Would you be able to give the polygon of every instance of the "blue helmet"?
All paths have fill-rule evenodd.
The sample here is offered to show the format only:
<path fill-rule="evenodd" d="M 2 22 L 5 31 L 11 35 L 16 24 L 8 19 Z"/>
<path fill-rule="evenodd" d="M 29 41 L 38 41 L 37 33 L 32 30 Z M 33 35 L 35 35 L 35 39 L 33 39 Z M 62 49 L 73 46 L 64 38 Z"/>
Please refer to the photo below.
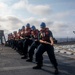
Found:
<path fill-rule="evenodd" d="M 17 31 L 14 31 L 14 33 L 17 33 Z"/>
<path fill-rule="evenodd" d="M 19 30 L 22 31 L 22 29 Z"/>
<path fill-rule="evenodd" d="M 22 29 L 26 28 L 24 27 L 26 26 L 22 26 Z"/>
<path fill-rule="evenodd" d="M 12 35 L 12 33 L 9 34 Z"/>
<path fill-rule="evenodd" d="M 30 25 L 31 24 L 27 23 L 26 27 L 30 27 Z"/>
<path fill-rule="evenodd" d="M 43 21 L 40 26 L 41 28 L 45 28 L 46 26 L 46 25 Z"/>
<path fill-rule="evenodd" d="M 21 31 L 21 29 L 17 30 L 20 31 Z"/>
<path fill-rule="evenodd" d="M 37 28 L 33 25 L 31 28 L 31 30 L 35 30 Z"/>

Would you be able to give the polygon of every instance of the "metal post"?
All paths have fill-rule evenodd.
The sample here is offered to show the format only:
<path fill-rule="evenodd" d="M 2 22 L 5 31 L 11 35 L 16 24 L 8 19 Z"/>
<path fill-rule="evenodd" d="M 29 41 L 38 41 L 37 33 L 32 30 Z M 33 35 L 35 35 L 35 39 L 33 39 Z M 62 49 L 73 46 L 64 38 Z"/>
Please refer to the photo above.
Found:
<path fill-rule="evenodd" d="M 4 31 L 3 30 L 0 30 L 0 40 L 1 40 L 1 44 L 3 44 L 3 39 L 4 39 L 5 42 L 6 42 L 5 35 L 4 35 Z M 4 37 L 4 38 L 3 38 Z"/>

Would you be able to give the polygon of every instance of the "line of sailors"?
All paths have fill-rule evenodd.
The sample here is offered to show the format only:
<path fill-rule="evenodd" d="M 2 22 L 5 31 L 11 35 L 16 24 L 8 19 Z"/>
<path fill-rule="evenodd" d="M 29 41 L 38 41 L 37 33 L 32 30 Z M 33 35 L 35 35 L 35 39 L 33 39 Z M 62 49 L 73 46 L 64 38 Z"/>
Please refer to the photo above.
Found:
<path fill-rule="evenodd" d="M 8 34 L 8 42 L 9 46 L 10 46 L 14 49 L 18 51 L 19 53 L 23 55 L 24 56 L 20 58 L 22 59 L 26 59 L 27 62 L 32 62 L 33 60 L 34 51 L 36 50 L 35 59 L 37 65 L 32 68 L 35 69 L 41 69 L 41 68 L 43 65 L 43 53 L 46 51 L 49 57 L 49 58 L 55 69 L 54 73 L 57 74 L 58 74 L 58 66 L 57 68 L 58 65 L 55 57 L 53 44 L 54 44 L 52 32 L 48 29 L 50 28 L 47 28 L 45 23 L 43 21 L 40 25 L 41 30 L 39 32 L 38 28 L 37 30 L 36 27 L 33 25 L 31 28 L 29 22 L 26 26 L 26 29 L 25 26 L 22 26 L 22 29 L 19 29 L 18 32 L 16 31 L 13 32 L 13 35 L 12 33 Z"/>

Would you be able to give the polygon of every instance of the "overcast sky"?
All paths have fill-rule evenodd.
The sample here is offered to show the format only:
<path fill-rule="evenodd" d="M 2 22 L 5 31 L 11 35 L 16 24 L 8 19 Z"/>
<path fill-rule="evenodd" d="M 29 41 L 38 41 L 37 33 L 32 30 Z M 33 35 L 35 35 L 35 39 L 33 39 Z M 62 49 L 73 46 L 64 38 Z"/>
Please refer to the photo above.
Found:
<path fill-rule="evenodd" d="M 33 24 L 34 26 L 35 24 L 36 28 L 40 29 L 40 25 L 42 21 L 46 23 L 47 27 L 51 28 L 50 29 L 53 33 L 54 37 L 75 37 L 75 33 L 74 35 L 73 32 L 75 29 L 75 0 L 0 0 L 0 30 L 4 30 L 6 35 L 9 33 L 19 29 L 20 28 L 24 25 L 27 25 L 25 24 L 30 23 L 32 27 Z"/>

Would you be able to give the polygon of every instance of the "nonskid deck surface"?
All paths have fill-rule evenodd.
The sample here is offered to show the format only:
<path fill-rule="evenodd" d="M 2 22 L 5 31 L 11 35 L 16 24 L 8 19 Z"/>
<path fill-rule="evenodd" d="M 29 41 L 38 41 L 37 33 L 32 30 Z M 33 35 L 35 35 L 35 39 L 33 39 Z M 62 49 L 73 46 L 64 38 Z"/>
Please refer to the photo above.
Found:
<path fill-rule="evenodd" d="M 21 59 L 21 55 L 19 55 L 16 51 L 16 50 L 11 49 L 13 48 L 7 47 L 0 45 L 0 75 L 53 75 L 54 69 L 50 61 L 49 60 L 47 53 L 45 53 L 43 57 L 44 57 L 44 62 L 43 60 L 44 64 L 44 65 L 41 70 L 33 70 L 32 67 L 36 65 L 35 62 L 35 58 L 32 63 L 28 62 L 26 62 L 26 60 Z M 58 65 L 59 71 L 60 72 L 59 75 L 75 75 L 75 55 L 65 54 L 66 53 L 55 52 L 55 53 L 58 63 L 59 67 Z"/>

